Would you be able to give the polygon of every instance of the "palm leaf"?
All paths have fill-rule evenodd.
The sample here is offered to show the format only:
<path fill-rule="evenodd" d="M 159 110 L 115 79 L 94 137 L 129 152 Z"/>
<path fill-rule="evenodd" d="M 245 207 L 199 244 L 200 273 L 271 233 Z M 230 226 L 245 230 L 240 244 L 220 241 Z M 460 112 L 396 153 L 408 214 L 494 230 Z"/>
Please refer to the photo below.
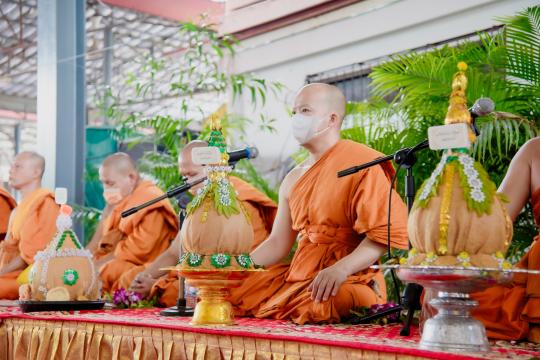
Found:
<path fill-rule="evenodd" d="M 540 86 L 540 5 L 534 7 L 530 7 L 514 16 L 500 19 L 506 26 L 507 50 L 508 72 L 509 75 L 525 82 L 525 84 L 536 86 Z M 518 82 L 518 84 L 523 84 L 523 82 Z"/>
<path fill-rule="evenodd" d="M 271 187 L 269 183 L 261 176 L 251 162 L 247 160 L 240 160 L 236 165 L 234 175 L 238 176 L 249 183 L 254 186 L 261 191 L 276 203 L 278 202 L 278 192 L 276 188 Z"/>

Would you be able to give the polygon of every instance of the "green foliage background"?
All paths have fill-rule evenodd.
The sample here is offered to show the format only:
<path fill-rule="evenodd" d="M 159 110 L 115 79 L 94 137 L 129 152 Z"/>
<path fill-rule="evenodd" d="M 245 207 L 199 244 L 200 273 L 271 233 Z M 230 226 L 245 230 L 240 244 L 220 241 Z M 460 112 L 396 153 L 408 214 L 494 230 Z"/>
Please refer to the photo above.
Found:
<path fill-rule="evenodd" d="M 477 41 L 468 41 L 453 47 L 447 46 L 424 52 L 410 52 L 394 56 L 388 61 L 374 68 L 370 76 L 372 80 L 371 99 L 362 103 L 349 103 L 347 107 L 348 121 L 342 133 L 343 138 L 366 144 L 385 154 L 390 154 L 401 148 L 413 146 L 425 139 L 428 127 L 442 124 L 447 110 L 452 78 L 458 62 L 463 61 L 468 64 L 467 74 L 469 81 L 467 95 L 470 106 L 479 97 L 490 97 L 496 104 L 496 113 L 477 119 L 481 134 L 473 148 L 473 154 L 484 166 L 493 180 L 499 184 L 503 178 L 511 159 L 519 147 L 528 140 L 538 135 L 540 127 L 540 7 L 536 6 L 524 10 L 515 15 L 500 19 L 504 30 L 493 35 L 480 33 Z M 170 94 L 178 96 L 180 107 L 185 115 L 196 106 L 192 97 L 199 92 L 232 93 L 233 100 L 242 94 L 248 94 L 253 107 L 263 106 L 269 93 L 279 94 L 283 85 L 250 74 L 230 75 L 221 69 L 220 62 L 225 56 L 233 56 L 237 43 L 231 36 L 220 37 L 208 26 L 185 24 L 179 30 L 185 35 L 189 45 L 180 60 L 172 64 L 163 59 L 148 59 L 142 70 L 150 75 L 142 80 L 134 74 L 125 82 L 136 89 L 137 97 L 144 98 L 151 95 L 156 84 L 152 80 L 158 72 L 170 72 Z M 189 126 L 196 120 L 187 116 L 174 117 L 162 116 L 147 117 L 119 106 L 139 99 L 123 99 L 121 94 L 108 93 L 107 115 L 117 121 L 116 136 L 118 140 L 131 146 L 144 142 L 155 143 L 154 150 L 146 152 L 139 163 L 141 172 L 152 178 L 165 190 L 181 183 L 177 165 L 178 154 L 186 143 L 196 136 L 204 137 L 209 131 L 207 125 L 199 135 L 191 131 Z M 514 262 L 519 258 L 537 232 L 529 205 L 516 221 L 514 240 L 508 255 Z M 243 161 L 236 168 L 237 174 L 277 201 L 277 189 L 272 188 L 250 163 Z M 418 187 L 430 175 L 441 155 L 431 151 L 418 152 L 418 161 L 414 171 Z M 225 113 L 221 119 L 227 135 L 243 137 L 250 120 L 233 114 Z M 94 209 L 78 208 L 78 215 L 90 223 L 95 223 L 100 213 Z M 273 131 L 272 120 L 262 117 L 257 120 L 260 128 Z M 294 155 L 295 160 L 300 161 L 306 157 L 305 151 Z M 403 176 L 399 176 L 398 189 L 403 194 Z M 388 295 L 394 294 L 390 281 Z"/>

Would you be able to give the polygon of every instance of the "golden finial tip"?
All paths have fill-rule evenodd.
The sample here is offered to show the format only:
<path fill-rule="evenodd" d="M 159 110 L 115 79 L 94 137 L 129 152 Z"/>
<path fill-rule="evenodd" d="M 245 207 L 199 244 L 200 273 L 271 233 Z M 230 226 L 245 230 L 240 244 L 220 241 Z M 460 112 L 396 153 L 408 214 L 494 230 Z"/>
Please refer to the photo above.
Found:
<path fill-rule="evenodd" d="M 465 62 L 459 62 L 457 65 L 459 71 L 463 71 L 467 70 L 468 66 Z"/>

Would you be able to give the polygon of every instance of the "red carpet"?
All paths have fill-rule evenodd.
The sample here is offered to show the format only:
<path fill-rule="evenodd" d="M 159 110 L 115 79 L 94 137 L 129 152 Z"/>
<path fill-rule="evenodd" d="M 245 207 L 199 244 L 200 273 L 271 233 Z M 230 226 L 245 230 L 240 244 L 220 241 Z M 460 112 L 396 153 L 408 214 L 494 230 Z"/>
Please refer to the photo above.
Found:
<path fill-rule="evenodd" d="M 486 354 L 457 354 L 433 352 L 418 349 L 419 334 L 417 328 L 413 328 L 413 335 L 409 337 L 399 337 L 400 326 L 396 325 L 381 326 L 377 325 L 358 325 L 354 326 L 342 324 L 332 325 L 308 325 L 300 326 L 284 321 L 247 318 L 238 318 L 236 326 L 228 327 L 213 327 L 193 326 L 189 324 L 189 318 L 166 317 L 158 316 L 160 309 L 105 310 L 70 313 L 55 312 L 51 313 L 32 313 L 24 314 L 16 307 L 0 307 L 0 320 L 9 318 L 14 319 L 23 319 L 95 323 L 175 330 L 185 332 L 266 339 L 271 340 L 282 340 L 338 347 L 367 350 L 437 359 L 530 359 L 535 357 L 540 358 L 540 348 L 530 343 L 512 344 L 503 341 L 493 344 L 492 351 Z"/>

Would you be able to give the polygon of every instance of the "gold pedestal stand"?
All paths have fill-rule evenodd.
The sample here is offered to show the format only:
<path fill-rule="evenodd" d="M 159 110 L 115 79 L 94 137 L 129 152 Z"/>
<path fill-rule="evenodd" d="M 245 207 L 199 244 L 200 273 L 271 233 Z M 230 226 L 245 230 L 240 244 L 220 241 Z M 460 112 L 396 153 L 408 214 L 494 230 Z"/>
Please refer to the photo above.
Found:
<path fill-rule="evenodd" d="M 234 312 L 231 304 L 227 299 L 230 294 L 230 289 L 239 287 L 250 272 L 265 270 L 209 270 L 197 269 L 175 268 L 181 276 L 186 279 L 186 284 L 197 288 L 199 300 L 195 308 L 191 323 L 193 325 L 212 325 L 223 326 L 234 325 Z"/>

